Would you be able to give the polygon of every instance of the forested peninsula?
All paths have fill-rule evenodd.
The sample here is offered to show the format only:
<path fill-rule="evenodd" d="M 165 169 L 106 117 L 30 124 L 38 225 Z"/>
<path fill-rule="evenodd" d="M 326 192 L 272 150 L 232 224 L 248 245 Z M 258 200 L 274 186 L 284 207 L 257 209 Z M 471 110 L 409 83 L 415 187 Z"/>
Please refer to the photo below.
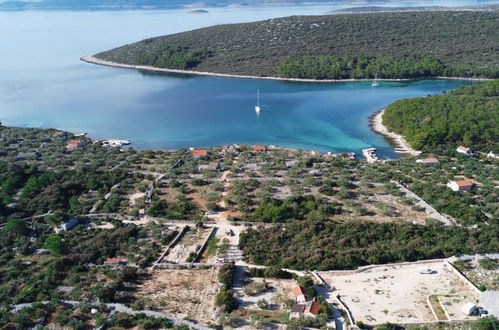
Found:
<path fill-rule="evenodd" d="M 460 12 L 437 11 L 433 12 L 404 12 L 317 16 L 296 16 L 249 23 L 222 25 L 148 39 L 94 55 L 98 59 L 122 64 L 223 74 L 265 77 L 316 79 L 371 79 L 376 75 L 382 79 L 405 79 L 442 76 L 453 77 L 471 77 L 494 78 L 499 76 L 499 53 L 497 35 L 499 28 L 499 11 L 483 12 Z"/>
<path fill-rule="evenodd" d="M 387 107 L 383 116 L 383 124 L 396 133 L 402 135 L 414 149 L 426 151 L 437 151 L 444 152 L 448 150 L 454 151 L 456 146 L 461 145 L 485 152 L 499 153 L 499 79 L 487 82 L 459 88 L 443 95 L 430 96 L 399 100 L 391 104 Z"/>

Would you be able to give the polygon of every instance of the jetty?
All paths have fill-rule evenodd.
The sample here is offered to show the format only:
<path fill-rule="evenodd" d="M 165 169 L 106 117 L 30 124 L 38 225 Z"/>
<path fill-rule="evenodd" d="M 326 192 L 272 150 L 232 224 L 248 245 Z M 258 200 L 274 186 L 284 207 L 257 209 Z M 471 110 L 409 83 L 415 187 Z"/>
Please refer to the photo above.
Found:
<path fill-rule="evenodd" d="M 131 142 L 128 140 L 110 139 L 106 139 L 108 140 L 102 140 L 102 142 L 103 146 L 114 147 L 120 147 L 124 145 L 129 145 Z"/>
<path fill-rule="evenodd" d="M 362 153 L 365 158 L 366 158 L 368 163 L 371 163 L 376 161 L 379 160 L 379 159 L 376 152 L 378 150 L 375 148 L 365 148 L 367 149 L 362 149 Z"/>

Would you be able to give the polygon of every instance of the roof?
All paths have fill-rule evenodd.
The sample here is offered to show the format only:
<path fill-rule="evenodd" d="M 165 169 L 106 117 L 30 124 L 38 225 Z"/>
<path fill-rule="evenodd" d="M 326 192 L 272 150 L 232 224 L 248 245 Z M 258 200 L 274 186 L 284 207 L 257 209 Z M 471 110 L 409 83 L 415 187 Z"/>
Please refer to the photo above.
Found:
<path fill-rule="evenodd" d="M 460 146 L 455 150 L 460 151 L 469 152 L 470 150 L 471 149 L 463 146 Z"/>
<path fill-rule="evenodd" d="M 438 161 L 438 159 L 431 157 L 429 158 L 419 159 L 415 162 L 424 163 L 424 164 L 427 163 L 437 163 Z"/>
<path fill-rule="evenodd" d="M 304 293 L 304 289 L 300 286 L 297 286 L 292 289 L 293 296 L 294 295 L 296 297 L 302 295 L 306 294 Z"/>
<path fill-rule="evenodd" d="M 311 153 L 314 155 L 321 155 L 321 152 L 320 152 L 316 150 L 312 150 Z"/>
<path fill-rule="evenodd" d="M 459 180 L 455 181 L 458 186 L 459 187 L 463 187 L 472 186 L 473 184 L 470 180 L 466 179 L 462 180 Z"/>
<path fill-rule="evenodd" d="M 78 140 L 71 140 L 69 143 L 70 146 L 78 146 L 80 143 L 80 141 Z"/>
<path fill-rule="evenodd" d="M 104 261 L 105 264 L 113 264 L 125 262 L 126 264 L 127 260 L 125 258 L 121 258 L 117 257 L 119 258 L 109 258 Z"/>
<path fill-rule="evenodd" d="M 193 156 L 205 156 L 209 153 L 208 152 L 207 150 L 193 150 Z"/>
<path fill-rule="evenodd" d="M 315 315 L 318 315 L 320 311 L 320 306 L 317 302 L 313 301 L 306 302 L 304 313 L 311 313 Z"/>
<path fill-rule="evenodd" d="M 255 145 L 254 147 L 253 145 L 253 151 L 265 151 L 266 149 L 266 147 L 264 146 L 259 145 Z"/>
<path fill-rule="evenodd" d="M 220 148 L 223 150 L 228 150 L 232 147 L 231 146 L 225 145 Z"/>
<path fill-rule="evenodd" d="M 296 303 L 291 307 L 291 313 L 303 313 L 305 309 L 305 305 L 304 304 Z"/>

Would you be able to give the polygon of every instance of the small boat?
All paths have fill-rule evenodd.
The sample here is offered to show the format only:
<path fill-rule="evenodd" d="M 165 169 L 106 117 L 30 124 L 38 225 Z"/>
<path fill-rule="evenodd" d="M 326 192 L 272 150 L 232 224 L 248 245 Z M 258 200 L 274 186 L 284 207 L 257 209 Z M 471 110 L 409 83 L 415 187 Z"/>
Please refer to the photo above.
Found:
<path fill-rule="evenodd" d="M 375 76 L 374 80 L 371 85 L 372 87 L 376 87 L 379 86 L 379 82 L 377 80 L 377 74 L 375 74 Z"/>
<path fill-rule="evenodd" d="M 256 113 L 259 113 L 261 109 L 259 105 L 259 90 L 257 90 L 257 106 L 256 104 L 255 109 Z"/>

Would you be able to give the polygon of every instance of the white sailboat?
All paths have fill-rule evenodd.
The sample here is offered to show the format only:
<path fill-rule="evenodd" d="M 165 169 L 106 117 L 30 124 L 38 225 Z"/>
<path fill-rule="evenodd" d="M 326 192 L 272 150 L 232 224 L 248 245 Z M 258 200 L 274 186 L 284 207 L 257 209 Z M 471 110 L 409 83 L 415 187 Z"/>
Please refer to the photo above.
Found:
<path fill-rule="evenodd" d="M 372 87 L 376 87 L 379 86 L 379 82 L 377 80 L 377 74 L 375 74 L 375 76 L 374 80 L 371 85 Z"/>
<path fill-rule="evenodd" d="M 255 110 L 258 115 L 261 109 L 259 105 L 259 90 L 257 90 L 257 105 L 255 106 Z"/>

